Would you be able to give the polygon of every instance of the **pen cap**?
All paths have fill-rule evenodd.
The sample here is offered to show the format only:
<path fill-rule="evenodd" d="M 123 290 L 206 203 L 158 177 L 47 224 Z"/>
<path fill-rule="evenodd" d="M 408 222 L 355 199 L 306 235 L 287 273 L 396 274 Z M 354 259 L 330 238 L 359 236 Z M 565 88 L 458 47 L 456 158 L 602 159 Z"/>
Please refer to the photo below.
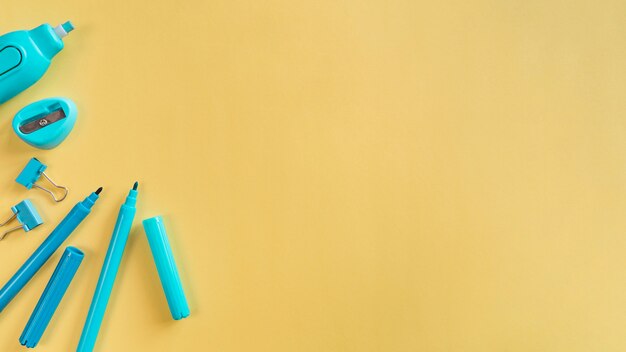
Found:
<path fill-rule="evenodd" d="M 72 280 L 83 259 L 84 255 L 82 251 L 74 247 L 67 247 L 64 252 L 54 272 L 51 277 L 25 327 L 19 340 L 21 344 L 29 348 L 35 347 L 38 343 Z"/>
<path fill-rule="evenodd" d="M 162 285 L 173 319 L 178 320 L 187 317 L 190 313 L 187 301 L 182 286 L 174 258 L 164 225 L 162 217 L 159 216 L 143 220 L 143 225 L 154 259 Z"/>

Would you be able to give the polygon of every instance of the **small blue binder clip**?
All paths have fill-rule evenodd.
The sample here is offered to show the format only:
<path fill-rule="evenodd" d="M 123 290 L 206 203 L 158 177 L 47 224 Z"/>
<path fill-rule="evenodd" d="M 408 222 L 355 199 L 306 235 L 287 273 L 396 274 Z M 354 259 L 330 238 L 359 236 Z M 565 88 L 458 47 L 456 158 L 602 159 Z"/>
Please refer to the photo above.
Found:
<path fill-rule="evenodd" d="M 22 229 L 27 232 L 42 224 L 43 221 L 35 207 L 29 199 L 24 200 L 11 208 L 13 215 L 6 221 L 0 225 L 1 226 L 6 225 L 12 221 L 17 218 L 20 225 L 5 232 L 0 235 L 0 240 L 4 239 L 9 233 Z"/>
<path fill-rule="evenodd" d="M 28 189 L 30 189 L 34 187 L 42 190 L 51 195 L 55 202 L 59 202 L 65 199 L 69 193 L 69 189 L 66 187 L 58 185 L 48 177 L 44 171 L 47 169 L 47 166 L 42 163 L 36 158 L 32 158 L 27 164 L 25 168 L 21 172 L 16 179 L 16 183 L 17 182 L 22 185 Z M 51 191 L 35 183 L 40 179 L 41 175 L 42 175 L 55 187 L 64 191 L 64 192 L 61 198 L 57 198 L 55 194 Z"/>

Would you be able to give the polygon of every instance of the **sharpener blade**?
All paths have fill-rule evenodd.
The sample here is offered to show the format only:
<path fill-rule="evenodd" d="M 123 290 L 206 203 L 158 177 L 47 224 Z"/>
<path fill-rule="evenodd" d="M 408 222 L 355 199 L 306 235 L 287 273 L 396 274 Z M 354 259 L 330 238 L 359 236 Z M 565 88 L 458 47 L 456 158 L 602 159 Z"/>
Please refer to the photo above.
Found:
<path fill-rule="evenodd" d="M 22 125 L 19 128 L 20 131 L 25 134 L 29 134 L 34 132 L 47 126 L 54 123 L 66 118 L 66 115 L 63 109 L 58 109 L 44 115 L 40 115 L 28 120 Z"/>

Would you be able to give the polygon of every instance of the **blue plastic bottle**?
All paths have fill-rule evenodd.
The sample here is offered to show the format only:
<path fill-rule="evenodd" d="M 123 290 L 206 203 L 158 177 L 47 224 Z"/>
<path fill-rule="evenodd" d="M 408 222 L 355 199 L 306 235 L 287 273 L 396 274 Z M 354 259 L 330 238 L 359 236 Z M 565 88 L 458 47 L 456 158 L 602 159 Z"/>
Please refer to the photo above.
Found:
<path fill-rule="evenodd" d="M 47 70 L 53 57 L 63 49 L 64 45 L 62 38 L 74 29 L 73 25 L 69 21 L 54 28 L 48 24 L 44 24 L 30 31 L 25 30 L 13 32 L 0 36 L 0 105 L 14 97 L 34 84 L 42 77 Z"/>

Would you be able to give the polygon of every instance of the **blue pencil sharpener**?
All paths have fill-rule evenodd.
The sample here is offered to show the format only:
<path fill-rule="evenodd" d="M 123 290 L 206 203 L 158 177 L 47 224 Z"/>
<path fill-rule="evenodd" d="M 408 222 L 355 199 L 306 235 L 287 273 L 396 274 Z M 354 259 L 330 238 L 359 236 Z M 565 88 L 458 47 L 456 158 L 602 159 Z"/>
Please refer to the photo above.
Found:
<path fill-rule="evenodd" d="M 30 145 L 40 149 L 51 149 L 59 145 L 69 134 L 73 128 L 77 117 L 77 109 L 75 104 L 70 100 L 66 98 L 49 98 L 30 104 L 18 112 L 13 120 L 13 128 L 18 137 Z"/>

